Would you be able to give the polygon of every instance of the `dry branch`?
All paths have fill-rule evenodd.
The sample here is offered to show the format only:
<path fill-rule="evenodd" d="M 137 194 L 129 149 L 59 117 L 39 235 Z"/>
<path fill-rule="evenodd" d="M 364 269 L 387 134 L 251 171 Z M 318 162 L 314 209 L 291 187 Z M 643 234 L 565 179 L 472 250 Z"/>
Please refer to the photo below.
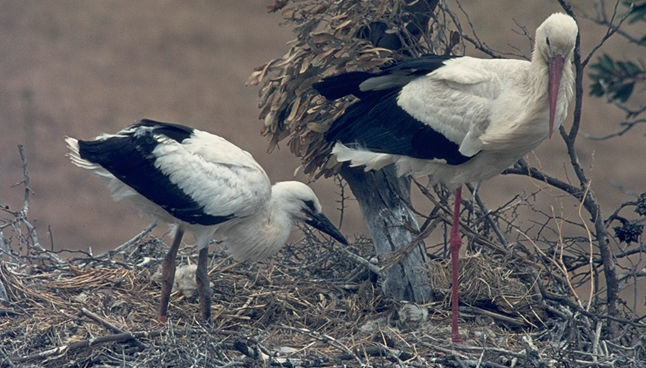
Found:
<path fill-rule="evenodd" d="M 90 348 L 97 345 L 112 342 L 124 342 L 130 340 L 135 340 L 139 338 L 154 338 L 168 332 L 165 330 L 155 330 L 153 331 L 149 331 L 127 332 L 101 336 L 76 342 L 69 344 L 60 346 L 34 354 L 17 358 L 12 361 L 18 363 L 25 363 L 35 361 L 45 361 L 50 358 L 56 356 L 60 357 L 83 349 Z M 179 336 L 198 333 L 198 330 L 189 329 L 187 330 L 176 330 L 172 333 Z"/>

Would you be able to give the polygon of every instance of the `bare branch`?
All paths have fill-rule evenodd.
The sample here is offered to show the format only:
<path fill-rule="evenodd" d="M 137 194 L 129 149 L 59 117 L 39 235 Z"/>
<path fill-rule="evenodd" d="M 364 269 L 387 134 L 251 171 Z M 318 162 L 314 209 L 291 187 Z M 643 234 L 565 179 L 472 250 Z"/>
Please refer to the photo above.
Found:
<path fill-rule="evenodd" d="M 116 254 L 123 252 L 127 249 L 136 244 L 148 234 L 155 228 L 157 224 L 157 220 L 155 219 L 145 228 L 139 233 L 129 240 L 117 247 L 95 258 L 100 259 L 104 258 L 109 259 L 113 257 Z"/>
<path fill-rule="evenodd" d="M 615 24 L 614 21 L 617 15 L 617 9 L 621 1 L 616 0 L 613 9 L 613 13 L 609 21 L 605 13 L 605 10 L 603 5 L 599 7 L 602 19 L 597 21 L 599 24 L 603 24 L 607 27 L 606 32 L 593 48 L 592 48 L 588 54 L 581 63 L 582 67 L 585 68 L 591 59 L 594 55 L 605 43 L 609 39 L 616 33 L 627 19 L 631 12 L 626 12 Z M 563 0 L 559 0 L 560 4 L 564 2 Z"/>
<path fill-rule="evenodd" d="M 22 145 L 18 145 L 18 148 L 22 164 L 23 172 L 23 179 L 19 184 L 24 184 L 24 195 L 23 206 L 18 217 L 20 221 L 26 228 L 31 238 L 32 242 L 29 246 L 44 254 L 48 258 L 55 263 L 61 264 L 66 263 L 54 253 L 46 251 L 40 244 L 37 233 L 33 225 L 28 220 L 28 216 L 30 195 L 32 190 L 30 186 L 30 179 L 27 161 L 24 153 L 24 149 Z"/>
<path fill-rule="evenodd" d="M 646 123 L 646 119 L 639 119 L 634 121 L 628 122 L 621 122 L 620 125 L 624 127 L 619 131 L 602 136 L 596 137 L 584 132 L 579 132 L 579 135 L 587 139 L 595 141 L 602 141 L 621 136 L 628 132 L 637 125 Z M 643 109 L 646 110 L 646 107 Z"/>
<path fill-rule="evenodd" d="M 488 223 L 493 229 L 502 245 L 507 246 L 507 242 L 504 236 L 493 219 L 491 218 L 490 213 L 486 206 L 479 196 L 476 189 L 471 184 L 467 184 L 468 189 L 470 190 L 475 200 L 481 208 L 485 218 Z"/>

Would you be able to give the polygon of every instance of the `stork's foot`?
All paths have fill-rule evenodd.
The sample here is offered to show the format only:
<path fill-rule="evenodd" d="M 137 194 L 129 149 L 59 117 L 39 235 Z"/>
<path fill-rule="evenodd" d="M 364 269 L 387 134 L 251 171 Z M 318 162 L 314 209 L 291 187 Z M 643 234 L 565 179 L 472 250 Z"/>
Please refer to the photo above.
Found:
<path fill-rule="evenodd" d="M 201 314 L 203 319 L 207 324 L 210 322 L 211 310 L 211 291 L 207 271 L 208 252 L 208 248 L 204 248 L 199 250 L 198 266 L 196 272 L 196 281 L 198 285 L 198 290 Z"/>

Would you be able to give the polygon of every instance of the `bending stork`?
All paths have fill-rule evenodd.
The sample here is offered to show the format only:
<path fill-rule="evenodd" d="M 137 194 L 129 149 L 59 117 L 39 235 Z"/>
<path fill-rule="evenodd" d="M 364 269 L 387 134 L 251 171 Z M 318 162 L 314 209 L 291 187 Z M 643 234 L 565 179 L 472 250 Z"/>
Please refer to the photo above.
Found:
<path fill-rule="evenodd" d="M 459 216 L 462 183 L 482 181 L 498 174 L 537 146 L 560 126 L 566 117 L 569 103 L 573 95 L 574 72 L 571 64 L 578 30 L 576 22 L 569 15 L 554 13 L 537 28 L 532 61 L 427 55 L 389 66 L 376 73 L 352 72 L 326 78 L 313 86 L 326 98 L 335 99 L 351 94 L 359 98 L 332 125 L 325 136 L 328 141 L 335 142 L 332 152 L 339 162 L 348 162 L 352 166 L 365 166 L 365 170 L 375 170 L 394 163 L 399 175 L 426 176 L 455 190 L 455 203 L 450 241 L 453 273 L 452 282 L 452 340 L 459 343 L 457 315 L 458 253 L 461 243 L 459 232 Z"/>
<path fill-rule="evenodd" d="M 284 246 L 295 222 L 302 221 L 326 233 L 343 244 L 348 242 L 322 212 L 322 208 L 315 194 L 307 185 L 295 181 L 279 182 L 272 186 L 264 170 L 249 153 L 218 136 L 182 125 L 143 120 L 114 134 L 103 134 L 88 142 L 66 137 L 70 160 L 76 165 L 91 171 L 106 182 L 115 200 L 128 198 L 140 209 L 168 223 L 177 225 L 173 243 L 162 264 L 162 289 L 158 320 L 165 323 L 167 316 L 167 308 L 175 274 L 175 259 L 184 231 L 194 233 L 199 254 L 196 276 L 202 317 L 208 322 L 210 318 L 210 289 L 206 271 L 209 242 L 216 232 L 236 260 L 255 260 L 271 255 Z"/>

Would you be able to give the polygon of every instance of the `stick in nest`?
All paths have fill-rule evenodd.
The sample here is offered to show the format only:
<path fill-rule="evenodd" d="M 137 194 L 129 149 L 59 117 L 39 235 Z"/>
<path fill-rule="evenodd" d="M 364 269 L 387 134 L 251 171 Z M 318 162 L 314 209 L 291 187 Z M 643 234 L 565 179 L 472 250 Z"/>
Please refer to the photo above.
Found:
<path fill-rule="evenodd" d="M 357 355 L 349 348 L 330 335 L 324 333 L 320 333 L 304 328 L 299 328 L 286 325 L 281 323 L 278 327 L 289 330 L 304 334 L 311 337 L 316 339 L 325 343 L 329 343 L 338 348 L 353 358 L 358 362 L 361 367 L 365 365 Z"/>
<path fill-rule="evenodd" d="M 118 334 L 123 334 L 128 332 L 122 330 L 107 320 L 94 313 L 83 307 L 81 310 L 82 313 L 93 320 L 102 324 Z M 141 348 L 145 348 L 148 347 L 137 339 L 133 339 L 136 345 L 137 345 Z"/>

